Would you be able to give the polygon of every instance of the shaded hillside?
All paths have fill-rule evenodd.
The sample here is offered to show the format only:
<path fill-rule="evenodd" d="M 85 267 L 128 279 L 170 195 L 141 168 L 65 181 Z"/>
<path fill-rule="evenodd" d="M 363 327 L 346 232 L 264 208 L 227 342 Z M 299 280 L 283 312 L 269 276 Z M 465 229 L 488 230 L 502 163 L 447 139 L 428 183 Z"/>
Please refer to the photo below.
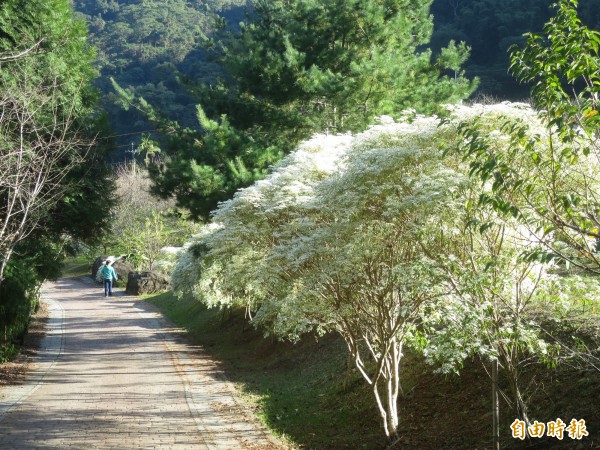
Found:
<path fill-rule="evenodd" d="M 98 66 L 100 73 L 97 85 L 103 95 L 103 102 L 117 136 L 118 158 L 122 159 L 125 153 L 138 145 L 144 132 L 148 132 L 153 128 L 139 112 L 125 111 L 114 91 L 110 78 L 113 77 L 118 84 L 158 107 L 166 116 L 187 126 L 195 125 L 195 101 L 179 80 L 180 76 L 191 77 L 198 81 L 214 79 L 219 72 L 219 68 L 207 62 L 202 49 L 204 43 L 219 26 L 212 14 L 219 14 L 226 23 L 234 26 L 244 17 L 246 0 L 214 0 L 210 1 L 156 0 L 142 2 L 135 0 L 74 0 L 75 8 L 88 22 L 90 41 L 97 49 Z"/>
<path fill-rule="evenodd" d="M 168 117 L 185 126 L 196 127 L 195 105 L 199 102 L 182 83 L 182 78 L 194 84 L 211 83 L 222 73 L 221 68 L 207 57 L 206 47 L 220 25 L 225 24 L 228 29 L 236 29 L 245 16 L 253 0 L 170 0 L 166 1 L 112 0 L 75 0 L 74 6 L 85 18 L 89 25 L 91 43 L 97 47 L 100 75 L 97 84 L 103 94 L 105 106 L 117 135 L 120 159 L 137 146 L 143 133 L 152 130 L 152 126 L 137 111 L 125 111 L 110 81 L 110 76 L 130 92 L 143 97 Z M 466 42 L 472 49 L 471 56 L 465 65 L 467 78 L 480 77 L 480 85 L 476 94 L 492 95 L 500 99 L 522 99 L 529 96 L 528 87 L 517 83 L 508 72 L 509 59 L 507 51 L 511 45 L 523 43 L 525 32 L 539 32 L 553 12 L 550 7 L 554 0 L 508 0 L 501 2 L 490 0 L 433 0 L 430 13 L 434 16 L 434 29 L 430 45 L 435 54 L 451 40 Z M 592 28 L 600 29 L 600 11 L 595 0 L 581 0 L 579 10 L 583 21 Z"/>
<path fill-rule="evenodd" d="M 267 339 L 247 324 L 242 312 L 208 310 L 197 301 L 183 299 L 177 300 L 169 293 L 150 300 L 172 320 L 189 331 L 189 338 L 206 349 L 220 361 L 227 377 L 239 385 L 256 407 L 256 412 L 270 428 L 303 449 L 385 449 L 386 442 L 371 398 L 372 394 L 345 354 L 345 347 L 341 339 L 330 335 L 318 339 L 307 335 L 296 345 Z M 467 362 L 459 377 L 439 375 L 418 356 L 408 353 L 404 365 L 406 373 L 402 382 L 404 394 L 400 399 L 400 441 L 393 449 L 439 450 L 444 449 L 467 450 L 491 448 L 491 382 L 485 368 L 477 358 Z M 554 438 L 535 439 L 530 442 L 512 438 L 510 426 L 515 416 L 505 402 L 501 404 L 501 431 L 502 449 L 580 449 L 599 448 L 600 416 L 597 409 L 600 391 L 600 380 L 597 373 L 565 366 L 551 371 L 540 365 L 531 365 L 526 376 L 537 388 L 528 390 L 533 420 L 548 421 L 560 418 L 568 424 L 572 418 L 585 419 L 590 436 L 580 441 L 573 440 L 566 435 L 562 441 Z M 596 340 L 599 336 L 585 335 Z"/>
<path fill-rule="evenodd" d="M 540 33 L 546 21 L 555 13 L 551 6 L 556 0 L 434 0 L 431 9 L 435 25 L 431 43 L 434 49 L 439 48 L 451 39 L 458 41 L 465 41 L 472 49 L 471 57 L 464 66 L 469 77 L 476 76 L 480 78 L 478 93 L 490 95 L 503 99 L 515 100 L 529 97 L 529 90 L 527 86 L 519 85 L 508 72 L 509 62 L 508 50 L 513 44 L 521 45 L 524 41 L 523 34 L 529 32 Z M 595 29 L 600 29 L 600 11 L 596 0 L 580 0 L 579 13 L 585 25 Z"/>

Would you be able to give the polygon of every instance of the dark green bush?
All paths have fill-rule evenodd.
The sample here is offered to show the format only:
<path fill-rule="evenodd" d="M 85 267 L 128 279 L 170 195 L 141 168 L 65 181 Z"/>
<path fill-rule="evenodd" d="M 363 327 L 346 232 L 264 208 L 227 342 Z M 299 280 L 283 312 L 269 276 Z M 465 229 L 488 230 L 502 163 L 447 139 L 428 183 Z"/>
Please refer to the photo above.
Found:
<path fill-rule="evenodd" d="M 40 285 L 37 272 L 24 262 L 14 259 L 9 264 L 5 272 L 5 277 L 0 286 L 0 362 L 4 362 L 13 358 L 18 352 L 18 348 L 23 342 L 31 315 L 39 307 L 38 289 Z"/>

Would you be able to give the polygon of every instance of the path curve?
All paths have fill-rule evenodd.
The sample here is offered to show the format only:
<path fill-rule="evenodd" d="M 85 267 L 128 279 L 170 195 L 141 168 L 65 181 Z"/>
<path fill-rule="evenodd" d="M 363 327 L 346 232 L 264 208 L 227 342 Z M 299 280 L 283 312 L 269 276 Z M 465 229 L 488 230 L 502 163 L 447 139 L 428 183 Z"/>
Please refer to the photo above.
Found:
<path fill-rule="evenodd" d="M 103 448 L 255 449 L 283 449 L 239 402 L 234 388 L 225 378 L 211 358 L 182 339 L 182 332 L 171 325 L 150 305 L 134 297 L 128 297 L 119 292 L 113 297 L 105 298 L 100 289 L 89 280 L 64 278 L 56 282 L 45 283 L 42 289 L 42 298 L 49 306 L 50 318 L 46 334 L 32 372 L 23 385 L 0 387 L 0 448 L 22 449 L 35 448 Z"/>

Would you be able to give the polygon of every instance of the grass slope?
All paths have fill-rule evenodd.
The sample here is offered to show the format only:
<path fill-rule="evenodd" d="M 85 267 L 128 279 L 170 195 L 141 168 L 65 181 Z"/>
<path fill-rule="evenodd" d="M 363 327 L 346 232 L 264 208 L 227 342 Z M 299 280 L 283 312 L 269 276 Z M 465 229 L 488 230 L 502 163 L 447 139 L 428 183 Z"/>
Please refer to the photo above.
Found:
<path fill-rule="evenodd" d="M 341 340 L 333 336 L 317 339 L 309 336 L 296 345 L 265 339 L 246 322 L 242 312 L 224 312 L 207 309 L 197 302 L 176 299 L 169 293 L 148 299 L 176 324 L 187 329 L 191 340 L 202 346 L 221 363 L 229 379 L 237 384 L 256 407 L 256 412 L 271 430 L 287 439 L 291 447 L 306 449 L 383 449 L 387 446 L 369 388 L 353 369 L 349 370 L 345 346 Z M 480 449 L 491 448 L 490 380 L 479 361 L 468 362 L 460 377 L 445 377 L 436 374 L 415 355 L 407 354 L 403 362 L 403 395 L 400 400 L 400 440 L 393 449 Z M 555 439 L 520 441 L 512 438 L 509 425 L 515 419 L 505 403 L 501 404 L 502 426 L 501 430 L 502 448 L 514 449 L 537 448 L 600 448 L 598 400 L 600 396 L 600 378 L 597 372 L 582 371 L 564 367 L 559 370 L 548 370 L 538 366 L 527 372 L 526 378 L 535 380 L 536 389 L 531 392 L 531 419 L 550 421 L 559 417 L 568 424 L 571 418 L 585 419 L 590 436 L 579 441 L 565 437 L 563 441 Z"/>
<path fill-rule="evenodd" d="M 81 254 L 76 256 L 68 258 L 64 263 L 61 269 L 62 276 L 66 277 L 81 276 L 91 275 L 90 274 L 93 265 L 89 262 L 89 256 L 85 254 Z"/>

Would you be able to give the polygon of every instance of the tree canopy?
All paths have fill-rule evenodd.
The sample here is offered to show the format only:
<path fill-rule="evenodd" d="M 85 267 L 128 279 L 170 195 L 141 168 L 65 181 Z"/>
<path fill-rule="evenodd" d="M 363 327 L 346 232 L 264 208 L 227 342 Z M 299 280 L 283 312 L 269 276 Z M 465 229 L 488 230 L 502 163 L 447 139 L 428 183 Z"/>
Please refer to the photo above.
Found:
<path fill-rule="evenodd" d="M 317 132 L 361 130 L 379 114 L 398 114 L 408 107 L 431 113 L 441 103 L 454 102 L 469 95 L 477 84 L 463 78 L 460 67 L 468 55 L 467 47 L 451 43 L 434 61 L 430 51 L 422 49 L 431 36 L 432 22 L 428 13 L 430 1 L 422 0 L 407 3 L 398 1 L 354 1 L 350 2 L 297 0 L 290 2 L 258 1 L 240 31 L 214 43 L 215 56 L 226 72 L 217 83 L 199 83 L 195 89 L 201 106 L 198 111 L 200 130 L 184 130 L 170 143 L 165 164 L 155 169 L 156 192 L 162 195 L 173 195 L 196 216 L 205 216 L 221 201 L 231 196 L 235 189 L 263 176 L 269 166 L 291 150 L 299 141 Z"/>
<path fill-rule="evenodd" d="M 4 313 L 12 303 L 24 306 L 19 314 L 30 314 L 28 300 L 35 301 L 36 287 L 43 279 L 58 275 L 62 258 L 72 242 L 93 242 L 109 219 L 110 183 L 103 161 L 107 146 L 102 142 L 93 143 L 104 119 L 94 110 L 97 93 L 92 87 L 94 52 L 87 42 L 84 21 L 74 19 L 70 2 L 66 0 L 42 0 L 30 1 L 10 0 L 0 4 L 0 106 L 3 118 L 0 129 L 0 246 L 2 257 L 0 264 L 0 289 Z M 16 318 L 5 316 L 1 319 L 10 324 Z"/>
<path fill-rule="evenodd" d="M 460 66 L 468 55 L 467 49 L 452 47 L 457 58 L 453 68 L 458 72 L 456 77 L 444 77 L 444 71 L 450 68 L 445 57 L 432 62 L 431 52 L 421 48 L 429 43 L 433 25 L 429 12 L 431 1 L 416 0 L 408 2 L 355 0 L 342 2 L 332 0 L 318 2 L 305 0 L 289 2 L 279 1 L 257 1 L 253 8 L 252 20 L 243 25 L 240 35 L 231 38 L 223 44 L 223 64 L 236 83 L 236 94 L 258 103 L 266 103 L 268 107 L 295 114 L 294 121 L 301 124 L 304 117 L 306 127 L 318 130 L 342 131 L 346 129 L 358 129 L 372 122 L 374 115 L 395 114 L 409 107 L 422 112 L 431 112 L 440 103 L 457 101 L 473 90 L 469 82 L 460 76 Z M 236 117 L 232 110 L 229 115 Z"/>

